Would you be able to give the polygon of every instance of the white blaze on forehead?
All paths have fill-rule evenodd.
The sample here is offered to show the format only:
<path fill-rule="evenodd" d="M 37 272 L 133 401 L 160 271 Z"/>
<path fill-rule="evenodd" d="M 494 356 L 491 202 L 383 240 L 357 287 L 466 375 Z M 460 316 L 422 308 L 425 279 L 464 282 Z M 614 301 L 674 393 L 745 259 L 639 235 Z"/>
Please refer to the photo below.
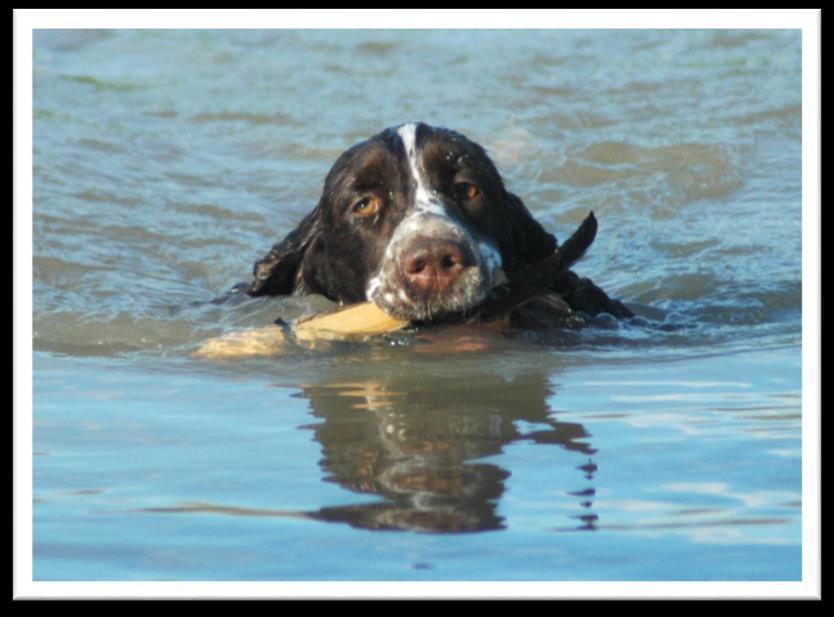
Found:
<path fill-rule="evenodd" d="M 397 131 L 404 145 L 412 176 L 416 184 L 414 203 L 416 211 L 428 211 L 441 216 L 447 216 L 442 203 L 433 192 L 426 185 L 420 170 L 416 144 L 416 134 L 417 126 L 411 123 L 401 126 Z"/>
<path fill-rule="evenodd" d="M 407 156 L 415 179 L 419 178 L 416 161 L 416 125 L 412 123 L 401 126 L 397 131 L 404 145 Z"/>

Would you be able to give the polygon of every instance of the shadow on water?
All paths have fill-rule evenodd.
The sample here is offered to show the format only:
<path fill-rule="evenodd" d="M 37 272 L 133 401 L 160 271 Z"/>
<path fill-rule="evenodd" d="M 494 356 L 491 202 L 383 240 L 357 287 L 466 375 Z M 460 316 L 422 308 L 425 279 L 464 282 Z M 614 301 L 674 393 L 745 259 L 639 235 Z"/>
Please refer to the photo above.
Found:
<path fill-rule="evenodd" d="M 396 529 L 435 532 L 471 532 L 503 528 L 503 521 L 496 511 L 510 473 L 487 458 L 501 453 L 506 446 L 524 439 L 581 455 L 583 464 L 577 467 L 577 475 L 585 474 L 590 482 L 597 467 L 590 458 L 595 451 L 586 441 L 589 435 L 581 424 L 554 421 L 546 402 L 551 390 L 544 374 L 523 374 L 508 382 L 496 374 L 457 378 L 454 383 L 415 383 L 411 377 L 354 381 L 307 387 L 303 390 L 320 422 L 310 426 L 324 453 L 320 464 L 330 480 L 353 492 L 382 497 L 383 501 L 322 509 L 309 515 L 314 518 L 369 529 Z M 592 526 L 595 517 L 591 512 L 593 487 L 576 495 L 589 512 L 582 525 Z M 522 433 L 518 423 L 537 425 L 537 431 Z"/>
<path fill-rule="evenodd" d="M 496 458 L 510 445 L 524 442 L 554 447 L 575 460 L 554 461 L 554 467 L 576 469 L 570 488 L 561 492 L 580 506 L 576 525 L 566 524 L 565 528 L 595 530 L 597 517 L 593 510 L 596 451 L 589 442 L 590 435 L 581 424 L 555 420 L 547 401 L 553 393 L 547 373 L 527 370 L 508 379 L 499 367 L 444 374 L 435 362 L 419 363 L 369 376 L 349 366 L 319 383 L 305 384 L 296 396 L 307 400 L 315 420 L 299 428 L 310 431 L 321 448 L 324 479 L 364 498 L 359 502 L 305 511 L 246 508 L 207 503 L 181 504 L 175 507 L 147 508 L 143 512 L 170 513 L 199 513 L 260 517 L 287 517 L 346 524 L 356 528 L 375 530 L 405 530 L 434 533 L 464 533 L 505 529 L 504 519 L 498 512 L 510 473 Z"/>
<path fill-rule="evenodd" d="M 357 502 L 305 511 L 245 507 L 216 503 L 183 503 L 176 506 L 145 508 L 144 512 L 171 513 L 197 513 L 251 517 L 287 517 L 338 523 L 369 530 L 405 530 L 435 533 L 466 533 L 505 529 L 500 507 L 510 473 L 498 458 L 512 445 L 526 443 L 556 447 L 553 482 L 564 481 L 563 469 L 570 468 L 570 486 L 541 488 L 575 503 L 568 520 L 557 526 L 562 531 L 598 529 L 594 481 L 598 469 L 590 434 L 581 423 L 559 421 L 549 403 L 554 395 L 552 380 L 559 363 L 545 362 L 546 366 L 530 361 L 529 346 L 546 350 L 557 340 L 562 349 L 585 345 L 591 333 L 598 342 L 607 336 L 631 339 L 633 330 L 660 331 L 659 322 L 636 316 L 634 327 L 598 325 L 583 334 L 561 330 L 511 334 L 463 325 L 390 337 L 391 346 L 342 344 L 327 352 L 328 345 L 297 356 L 299 363 L 318 358 L 305 380 L 303 368 L 292 380 L 300 390 L 295 396 L 306 401 L 315 421 L 303 424 L 301 430 L 311 431 L 322 455 L 319 463 L 325 480 L 361 497 Z M 523 368 L 495 351 L 511 351 L 515 346 L 525 350 Z"/>

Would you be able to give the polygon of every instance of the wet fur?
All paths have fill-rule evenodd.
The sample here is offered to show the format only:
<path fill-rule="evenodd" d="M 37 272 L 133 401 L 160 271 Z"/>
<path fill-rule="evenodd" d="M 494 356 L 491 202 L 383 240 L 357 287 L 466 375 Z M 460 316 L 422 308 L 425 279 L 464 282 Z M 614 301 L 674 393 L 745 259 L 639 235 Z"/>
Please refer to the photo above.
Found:
<path fill-rule="evenodd" d="M 412 128 L 419 153 L 409 160 L 401 128 L 388 129 L 344 152 L 327 175 L 319 203 L 290 233 L 254 265 L 254 279 L 246 291 L 251 296 L 317 293 L 344 304 L 367 301 L 369 283 L 375 276 L 384 279 L 388 289 L 398 291 L 395 265 L 391 264 L 390 243 L 401 222 L 414 213 L 419 190 L 428 191 L 445 210 L 450 225 L 500 254 L 500 269 L 510 279 L 516 271 L 551 254 L 558 245 L 555 236 L 546 231 L 517 196 L 507 191 L 497 170 L 481 146 L 452 131 L 419 124 Z M 604 312 L 623 318 L 632 314 L 622 303 L 610 298 L 590 280 L 568 270 L 554 280 L 550 289 L 550 298 L 531 303 L 530 310 L 538 324 L 551 312 L 555 323 Z M 466 208 L 457 203 L 449 186 L 450 178 L 471 178 L 480 190 L 477 208 Z M 351 201 L 370 191 L 385 201 L 374 220 L 361 220 L 349 213 Z M 460 292 L 463 300 L 441 298 L 433 308 L 422 310 L 400 299 L 394 299 L 406 317 L 439 315 L 475 294 Z M 419 166 L 419 176 L 415 181 L 414 170 Z"/>

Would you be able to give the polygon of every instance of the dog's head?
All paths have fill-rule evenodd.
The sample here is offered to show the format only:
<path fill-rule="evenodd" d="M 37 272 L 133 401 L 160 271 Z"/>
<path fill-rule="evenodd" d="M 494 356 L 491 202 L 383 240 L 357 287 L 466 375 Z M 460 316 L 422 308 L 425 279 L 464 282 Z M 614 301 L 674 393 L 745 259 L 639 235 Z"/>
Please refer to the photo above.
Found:
<path fill-rule="evenodd" d="M 541 259 L 554 251 L 557 241 L 534 220 L 519 198 L 507 191 L 496 168 L 482 147 L 456 132 L 419 123 L 387 129 L 341 154 L 326 178 L 322 196 L 316 208 L 288 236 L 257 263 L 250 295 L 302 293 L 318 293 L 344 303 L 372 300 L 392 316 L 414 321 L 425 321 L 475 307 L 485 298 L 503 272 L 508 276 L 524 265 Z"/>

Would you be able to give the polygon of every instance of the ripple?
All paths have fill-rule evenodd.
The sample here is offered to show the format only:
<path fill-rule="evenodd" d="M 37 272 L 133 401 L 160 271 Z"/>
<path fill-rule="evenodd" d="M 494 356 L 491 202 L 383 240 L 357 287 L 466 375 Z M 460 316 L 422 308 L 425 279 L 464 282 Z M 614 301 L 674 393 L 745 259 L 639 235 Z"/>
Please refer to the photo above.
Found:
<path fill-rule="evenodd" d="M 97 91 L 106 91 L 129 92 L 143 88 L 139 84 L 127 82 L 110 81 L 88 75 L 59 75 L 58 78 L 67 81 L 83 85 L 88 86 Z"/>
<path fill-rule="evenodd" d="M 284 126 L 298 124 L 292 115 L 281 112 L 265 113 L 243 112 L 202 112 L 189 117 L 188 120 L 197 123 L 211 123 L 215 122 L 224 123 L 229 123 L 242 122 L 254 125 L 271 125 Z"/>

